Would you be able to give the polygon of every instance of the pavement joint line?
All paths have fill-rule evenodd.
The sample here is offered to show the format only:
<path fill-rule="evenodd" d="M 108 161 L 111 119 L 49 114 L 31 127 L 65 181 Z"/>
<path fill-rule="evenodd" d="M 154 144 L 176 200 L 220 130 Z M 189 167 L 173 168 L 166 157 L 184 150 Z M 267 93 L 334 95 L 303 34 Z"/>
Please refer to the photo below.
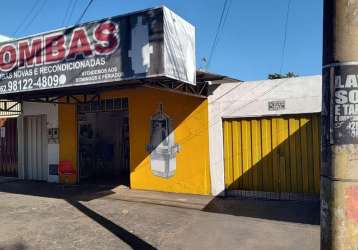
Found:
<path fill-rule="evenodd" d="M 199 206 L 206 205 L 212 201 L 202 203 L 198 202 L 192 202 L 177 200 L 172 200 L 156 198 L 149 198 L 149 199 L 144 197 L 136 196 L 138 197 L 133 196 L 128 198 L 139 199 L 150 201 L 166 202 L 170 202 L 182 204 L 197 205 Z M 115 197 L 112 198 L 115 199 Z M 121 198 L 120 196 L 119 198 Z"/>

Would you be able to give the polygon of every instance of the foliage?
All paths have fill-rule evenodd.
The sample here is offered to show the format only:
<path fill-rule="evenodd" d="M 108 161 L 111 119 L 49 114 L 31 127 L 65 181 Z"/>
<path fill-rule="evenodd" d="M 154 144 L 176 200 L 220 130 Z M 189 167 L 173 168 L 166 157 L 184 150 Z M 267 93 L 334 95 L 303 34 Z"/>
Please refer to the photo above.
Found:
<path fill-rule="evenodd" d="M 298 77 L 298 75 L 293 72 L 288 72 L 287 74 L 283 74 L 277 73 L 270 74 L 268 75 L 268 79 L 276 79 L 289 78 Z"/>

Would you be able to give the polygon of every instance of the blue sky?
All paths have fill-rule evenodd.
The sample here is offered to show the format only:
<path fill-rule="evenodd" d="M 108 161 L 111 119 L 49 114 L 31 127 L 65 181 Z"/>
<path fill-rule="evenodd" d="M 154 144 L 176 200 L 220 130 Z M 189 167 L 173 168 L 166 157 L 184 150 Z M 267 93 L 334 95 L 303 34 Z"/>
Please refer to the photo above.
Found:
<path fill-rule="evenodd" d="M 280 72 L 284 25 L 288 0 L 232 0 L 229 16 L 210 64 L 209 71 L 235 77 L 242 80 L 254 80 L 267 78 L 268 73 Z M 224 0 L 94 0 L 94 1 L 82 21 L 94 20 L 155 6 L 165 5 L 193 24 L 196 28 L 196 43 L 197 63 L 198 67 L 202 67 L 201 58 L 209 56 L 211 47 L 216 31 Z M 322 0 L 292 0 L 289 17 L 285 58 L 282 73 L 292 71 L 300 75 L 306 75 L 321 74 L 322 40 Z M 75 23 L 89 0 L 63 0 L 59 1 L 43 0 L 13 0 L 11 1 L 3 1 L 1 7 L 0 34 L 18 37 L 46 31 Z M 25 24 L 21 24 L 36 1 L 40 1 L 37 7 L 41 11 L 35 19 L 28 18 Z M 77 1 L 72 17 L 65 19 L 66 9 L 71 1 Z M 16 34 L 17 27 L 21 27 Z"/>

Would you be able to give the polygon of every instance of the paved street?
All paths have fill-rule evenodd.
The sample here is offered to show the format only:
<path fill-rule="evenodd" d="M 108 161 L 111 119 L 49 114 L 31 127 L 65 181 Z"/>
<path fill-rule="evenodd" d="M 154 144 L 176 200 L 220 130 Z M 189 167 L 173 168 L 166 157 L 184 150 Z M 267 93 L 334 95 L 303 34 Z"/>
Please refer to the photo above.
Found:
<path fill-rule="evenodd" d="M 131 190 L 120 187 L 113 189 L 101 186 L 79 186 L 65 187 L 58 185 L 34 182 L 6 180 L 0 182 L 0 249 L 102 249 L 257 249 L 319 249 L 319 208 L 317 202 L 287 202 L 227 199 Z"/>

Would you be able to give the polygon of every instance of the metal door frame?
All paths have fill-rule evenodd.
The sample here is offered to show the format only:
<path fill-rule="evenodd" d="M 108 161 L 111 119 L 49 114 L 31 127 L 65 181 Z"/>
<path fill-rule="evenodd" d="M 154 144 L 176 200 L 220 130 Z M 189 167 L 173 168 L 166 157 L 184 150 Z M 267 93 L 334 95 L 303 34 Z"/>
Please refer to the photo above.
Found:
<path fill-rule="evenodd" d="M 78 115 L 80 112 L 79 108 L 79 104 L 89 104 L 92 102 L 85 102 L 83 103 L 79 103 L 75 104 L 75 111 L 76 131 L 77 136 L 76 141 L 77 145 L 76 146 L 77 153 L 76 160 L 77 169 L 76 170 L 77 174 L 76 179 L 77 184 L 81 183 L 80 182 L 80 171 L 79 158 L 80 160 L 79 153 L 79 132 Z M 93 113 L 106 112 L 127 112 L 128 120 L 128 125 L 129 123 L 129 99 L 126 95 L 121 97 L 114 97 L 102 99 L 99 98 L 97 101 L 91 101 L 100 103 L 99 102 L 108 100 L 121 99 L 122 101 L 121 108 L 119 109 L 107 110 L 109 111 L 103 110 L 96 111 Z M 128 165 L 129 171 L 129 176 L 130 174 L 130 158 L 129 161 L 129 167 Z M 130 138 L 129 140 L 129 145 L 130 143 Z M 130 157 L 130 152 L 129 154 L 129 159 Z"/>

